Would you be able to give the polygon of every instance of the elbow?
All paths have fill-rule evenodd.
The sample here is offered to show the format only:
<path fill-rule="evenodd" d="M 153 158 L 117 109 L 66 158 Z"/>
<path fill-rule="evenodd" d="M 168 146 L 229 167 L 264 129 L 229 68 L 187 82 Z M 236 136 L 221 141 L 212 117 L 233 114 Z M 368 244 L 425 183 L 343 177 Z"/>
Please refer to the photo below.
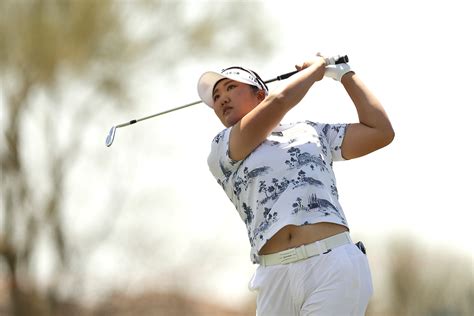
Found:
<path fill-rule="evenodd" d="M 381 140 L 382 146 L 380 147 L 384 147 L 392 143 L 395 137 L 395 132 L 391 125 L 384 130 L 382 139 Z"/>
<path fill-rule="evenodd" d="M 391 131 L 389 144 L 394 140 L 395 136 L 395 131 L 392 129 Z"/>
<path fill-rule="evenodd" d="M 393 129 L 390 124 L 389 125 L 382 128 L 377 129 L 375 135 L 374 133 L 373 143 L 372 143 L 375 150 L 380 149 L 387 146 L 392 143 L 395 137 L 395 133 Z"/>

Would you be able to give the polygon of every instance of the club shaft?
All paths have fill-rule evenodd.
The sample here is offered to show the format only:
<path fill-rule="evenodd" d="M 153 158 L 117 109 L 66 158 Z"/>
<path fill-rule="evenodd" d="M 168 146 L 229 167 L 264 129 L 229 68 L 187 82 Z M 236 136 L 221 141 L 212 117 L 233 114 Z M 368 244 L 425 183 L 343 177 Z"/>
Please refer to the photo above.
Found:
<path fill-rule="evenodd" d="M 116 128 L 118 128 L 134 124 L 138 122 L 153 118 L 161 115 L 165 114 L 182 109 L 188 107 L 204 102 L 201 100 L 199 100 L 191 103 L 164 111 L 145 117 L 139 119 L 135 119 L 128 122 L 117 125 L 116 124 Z"/>
<path fill-rule="evenodd" d="M 184 105 L 161 112 L 145 117 L 139 119 L 135 119 L 128 122 L 117 125 L 114 127 L 118 128 L 134 124 L 138 122 L 153 118 L 162 115 L 188 107 L 204 102 L 201 100 Z M 347 63 L 349 60 L 347 55 L 342 56 L 338 56 L 325 59 L 328 64 L 334 64 Z M 272 82 L 286 79 L 298 72 L 297 70 L 291 72 L 280 75 L 272 79 L 265 81 L 265 83 L 270 83 Z"/>

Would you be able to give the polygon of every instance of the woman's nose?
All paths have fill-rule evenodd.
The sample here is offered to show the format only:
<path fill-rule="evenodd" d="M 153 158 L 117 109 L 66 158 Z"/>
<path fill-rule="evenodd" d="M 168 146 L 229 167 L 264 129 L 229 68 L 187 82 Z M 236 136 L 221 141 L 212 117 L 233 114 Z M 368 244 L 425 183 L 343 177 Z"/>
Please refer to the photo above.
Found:
<path fill-rule="evenodd" d="M 225 97 L 223 97 L 221 101 L 221 105 L 224 105 L 230 102 L 230 98 L 227 96 Z"/>

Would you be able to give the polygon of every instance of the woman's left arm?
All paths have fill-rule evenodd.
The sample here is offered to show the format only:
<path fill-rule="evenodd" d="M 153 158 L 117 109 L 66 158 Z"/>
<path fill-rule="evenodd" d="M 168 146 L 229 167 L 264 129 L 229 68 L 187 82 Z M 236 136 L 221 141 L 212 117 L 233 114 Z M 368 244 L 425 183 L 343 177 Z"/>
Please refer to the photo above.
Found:
<path fill-rule="evenodd" d="M 347 128 L 343 142 L 341 146 L 342 156 L 346 159 L 351 159 L 366 155 L 391 143 L 395 135 L 389 119 L 384 109 L 381 104 L 377 99 L 354 72 L 350 72 L 341 77 L 341 82 L 352 100 L 357 110 L 359 119 L 359 123 L 349 124 Z"/>

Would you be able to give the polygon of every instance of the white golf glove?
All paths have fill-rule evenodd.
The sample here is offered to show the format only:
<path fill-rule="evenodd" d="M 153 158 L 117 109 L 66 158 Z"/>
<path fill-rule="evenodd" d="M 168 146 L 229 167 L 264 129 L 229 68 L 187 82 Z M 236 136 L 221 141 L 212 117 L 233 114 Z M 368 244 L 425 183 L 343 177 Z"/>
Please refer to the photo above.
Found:
<path fill-rule="evenodd" d="M 329 77 L 337 81 L 341 81 L 341 78 L 347 73 L 351 71 L 352 71 L 350 66 L 346 63 L 342 63 L 342 64 L 331 65 L 327 65 L 326 68 L 324 76 Z"/>

